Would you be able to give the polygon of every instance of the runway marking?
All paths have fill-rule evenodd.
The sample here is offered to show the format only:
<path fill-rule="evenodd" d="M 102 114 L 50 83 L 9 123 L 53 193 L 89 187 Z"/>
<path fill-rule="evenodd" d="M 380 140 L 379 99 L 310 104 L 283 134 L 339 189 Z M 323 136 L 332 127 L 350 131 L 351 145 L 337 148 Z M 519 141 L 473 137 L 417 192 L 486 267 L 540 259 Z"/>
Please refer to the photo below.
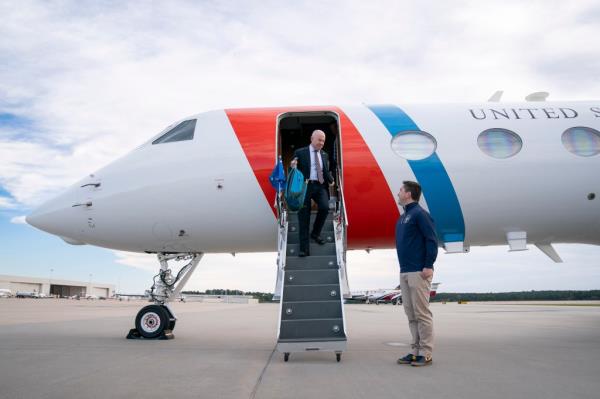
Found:
<path fill-rule="evenodd" d="M 409 346 L 409 344 L 400 342 L 386 342 L 383 344 L 394 347 L 398 347 Z"/>

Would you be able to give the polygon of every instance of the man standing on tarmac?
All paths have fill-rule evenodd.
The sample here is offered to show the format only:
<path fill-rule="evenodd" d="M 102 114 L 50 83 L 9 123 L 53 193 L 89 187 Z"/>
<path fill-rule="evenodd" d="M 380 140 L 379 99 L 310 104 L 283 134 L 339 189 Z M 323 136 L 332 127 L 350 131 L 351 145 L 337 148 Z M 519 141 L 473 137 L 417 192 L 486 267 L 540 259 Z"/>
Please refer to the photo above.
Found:
<path fill-rule="evenodd" d="M 422 192 L 421 187 L 418 183 L 404 180 L 403 185 L 398 194 L 398 202 L 405 209 L 396 225 L 396 245 L 398 258 L 400 265 L 400 284 L 403 306 L 409 322 L 409 327 L 412 337 L 411 352 L 397 361 L 398 364 L 409 364 L 416 367 L 432 365 L 433 335 L 433 321 L 432 314 L 429 308 L 429 300 L 433 271 L 433 265 L 436 259 L 438 250 L 438 243 L 435 231 L 434 223 L 429 213 L 418 204 Z"/>

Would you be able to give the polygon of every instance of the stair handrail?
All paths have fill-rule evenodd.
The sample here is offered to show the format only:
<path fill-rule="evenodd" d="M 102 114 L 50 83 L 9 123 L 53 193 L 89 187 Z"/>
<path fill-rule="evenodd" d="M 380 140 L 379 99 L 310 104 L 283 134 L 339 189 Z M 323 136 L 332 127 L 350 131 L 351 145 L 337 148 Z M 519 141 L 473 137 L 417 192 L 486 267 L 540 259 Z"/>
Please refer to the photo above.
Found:
<path fill-rule="evenodd" d="M 344 298 L 351 296 L 347 275 L 346 262 L 347 238 L 347 231 L 348 223 L 343 190 L 343 182 L 339 170 L 336 172 L 338 183 L 338 189 L 339 197 L 336 206 L 336 216 L 337 222 L 334 233 L 335 239 L 337 260 L 340 276 L 340 282 Z"/>
<path fill-rule="evenodd" d="M 288 228 L 287 211 L 282 199 L 283 195 L 284 194 L 281 192 L 276 193 L 275 205 L 277 210 L 278 228 L 277 248 L 278 252 L 277 261 L 277 269 L 275 289 L 273 297 L 273 300 L 280 300 L 282 295 L 284 273 L 286 261 L 287 241 L 287 232 Z"/>

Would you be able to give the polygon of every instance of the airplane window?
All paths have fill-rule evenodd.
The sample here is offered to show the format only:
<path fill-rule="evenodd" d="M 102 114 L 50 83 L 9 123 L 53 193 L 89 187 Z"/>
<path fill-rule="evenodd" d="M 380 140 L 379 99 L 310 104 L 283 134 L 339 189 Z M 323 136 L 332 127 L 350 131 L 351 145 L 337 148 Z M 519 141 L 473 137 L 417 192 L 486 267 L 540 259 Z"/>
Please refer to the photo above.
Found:
<path fill-rule="evenodd" d="M 505 159 L 515 155 L 521 151 L 523 144 L 521 138 L 515 133 L 509 130 L 500 128 L 491 128 L 493 129 L 488 129 L 479 134 L 477 141 L 478 146 L 483 152 L 491 157 L 499 159 Z"/>
<path fill-rule="evenodd" d="M 152 144 L 157 144 L 190 140 L 192 140 L 194 136 L 194 132 L 196 123 L 195 119 L 182 122 L 167 132 L 157 139 L 152 142 Z"/>
<path fill-rule="evenodd" d="M 395 154 L 408 160 L 419 160 L 424 159 L 430 156 L 436 151 L 437 143 L 434 137 L 427 133 L 422 131 L 406 131 L 398 133 L 392 138 L 391 147 Z"/>
<path fill-rule="evenodd" d="M 594 129 L 587 127 L 573 127 L 566 130 L 562 135 L 562 142 L 565 148 L 570 152 L 576 155 L 586 157 L 597 155 L 600 151 L 600 132 Z"/>

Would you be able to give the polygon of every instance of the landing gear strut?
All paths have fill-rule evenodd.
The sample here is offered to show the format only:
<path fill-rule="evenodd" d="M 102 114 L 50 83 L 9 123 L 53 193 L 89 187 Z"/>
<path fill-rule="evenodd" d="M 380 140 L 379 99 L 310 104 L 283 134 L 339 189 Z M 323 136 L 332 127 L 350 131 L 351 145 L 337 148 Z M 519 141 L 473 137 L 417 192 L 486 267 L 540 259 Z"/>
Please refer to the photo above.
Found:
<path fill-rule="evenodd" d="M 173 312 L 168 305 L 168 303 L 178 297 L 181 291 L 203 256 L 203 253 L 186 253 L 170 254 L 158 253 L 158 259 L 161 266 L 158 274 L 154 277 L 152 287 L 146 293 L 155 304 L 146 306 L 139 311 L 135 320 L 135 328 L 130 330 L 126 339 L 174 339 L 173 332 L 177 319 Z M 181 268 L 175 276 L 168 264 L 170 260 L 180 261 L 185 260 L 190 260 L 187 264 Z"/>

